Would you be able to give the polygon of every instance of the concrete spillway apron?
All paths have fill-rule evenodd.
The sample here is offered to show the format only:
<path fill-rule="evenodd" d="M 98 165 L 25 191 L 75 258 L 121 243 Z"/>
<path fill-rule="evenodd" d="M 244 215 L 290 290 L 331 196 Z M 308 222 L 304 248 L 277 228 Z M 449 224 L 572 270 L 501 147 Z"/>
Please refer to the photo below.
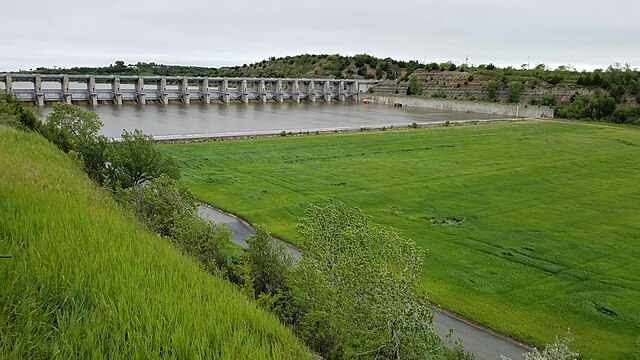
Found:
<path fill-rule="evenodd" d="M 471 323 L 454 315 L 435 309 L 433 324 L 436 333 L 443 339 L 448 333 L 449 329 L 454 329 L 453 339 L 460 339 L 465 351 L 472 353 L 477 360 L 499 360 L 502 354 L 514 360 L 524 359 L 523 353 L 528 352 L 530 348 L 515 341 L 495 333 L 490 330 Z M 232 241 L 244 248 L 249 246 L 243 239 L 254 234 L 253 230 L 249 224 L 234 216 L 202 203 L 198 208 L 198 212 L 201 217 L 217 224 L 224 224 L 233 232 Z M 288 252 L 295 258 L 300 258 L 301 254 L 299 250 L 290 244 L 286 244 Z"/>

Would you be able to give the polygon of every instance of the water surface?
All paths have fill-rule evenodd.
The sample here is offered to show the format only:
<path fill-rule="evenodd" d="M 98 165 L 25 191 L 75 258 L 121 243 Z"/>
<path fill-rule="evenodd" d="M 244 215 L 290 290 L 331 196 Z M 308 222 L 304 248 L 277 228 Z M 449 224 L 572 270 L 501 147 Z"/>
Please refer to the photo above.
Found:
<path fill-rule="evenodd" d="M 146 133 L 162 137 L 198 135 L 209 135 L 237 133 L 329 130 L 351 128 L 407 125 L 414 122 L 419 123 L 465 120 L 483 120 L 504 118 L 504 116 L 489 114 L 466 113 L 416 108 L 396 108 L 392 106 L 373 104 L 365 104 L 348 101 L 343 103 L 307 102 L 262 103 L 202 104 L 179 104 L 161 105 L 157 104 L 137 105 L 103 105 L 85 108 L 96 112 L 104 123 L 101 133 L 109 137 L 119 137 L 123 129 L 130 131 L 139 129 Z M 45 115 L 52 110 L 48 105 L 43 111 Z"/>

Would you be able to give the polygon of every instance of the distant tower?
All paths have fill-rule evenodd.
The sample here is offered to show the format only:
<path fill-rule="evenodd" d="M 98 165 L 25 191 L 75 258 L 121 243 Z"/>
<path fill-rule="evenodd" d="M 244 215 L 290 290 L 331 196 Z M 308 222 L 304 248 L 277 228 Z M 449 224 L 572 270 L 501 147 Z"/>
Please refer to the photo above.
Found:
<path fill-rule="evenodd" d="M 465 65 L 468 66 L 468 55 L 466 55 L 465 60 Z"/>

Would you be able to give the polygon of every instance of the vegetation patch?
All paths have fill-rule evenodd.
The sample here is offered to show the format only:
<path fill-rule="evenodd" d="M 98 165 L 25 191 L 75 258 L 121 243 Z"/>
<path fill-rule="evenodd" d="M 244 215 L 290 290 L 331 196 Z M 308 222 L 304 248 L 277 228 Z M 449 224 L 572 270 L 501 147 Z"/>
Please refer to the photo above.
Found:
<path fill-rule="evenodd" d="M 463 217 L 451 217 L 439 218 L 431 217 L 427 219 L 431 224 L 438 225 L 459 225 L 463 223 L 466 219 Z"/>

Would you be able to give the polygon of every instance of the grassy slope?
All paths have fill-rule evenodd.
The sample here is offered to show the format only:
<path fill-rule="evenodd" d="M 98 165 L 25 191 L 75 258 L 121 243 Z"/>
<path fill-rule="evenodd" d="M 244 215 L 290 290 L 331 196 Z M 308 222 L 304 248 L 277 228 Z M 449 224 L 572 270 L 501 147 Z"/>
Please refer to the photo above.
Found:
<path fill-rule="evenodd" d="M 11 259 L 0 260 L 0 358 L 152 358 L 161 357 L 194 358 L 305 358 L 309 356 L 297 339 L 271 315 L 259 310 L 228 283 L 207 273 L 192 260 L 183 256 L 167 241 L 150 234 L 134 220 L 121 212 L 110 198 L 94 185 L 73 165 L 71 160 L 42 138 L 0 126 L 0 254 L 13 255 Z"/>
<path fill-rule="evenodd" d="M 636 183 L 640 176 L 640 130 L 568 123 L 524 123 L 354 134 L 265 139 L 166 146 L 167 151 L 180 159 L 185 174 L 184 180 L 198 197 L 257 223 L 264 223 L 276 234 L 295 241 L 294 225 L 307 202 L 336 199 L 364 209 L 379 223 L 397 226 L 429 252 L 424 270 L 423 283 L 433 301 L 491 327 L 538 345 L 549 341 L 569 326 L 576 332 L 577 346 L 588 358 L 623 359 L 634 349 L 640 330 L 640 192 Z M 459 226 L 432 224 L 430 218 L 443 219 L 449 217 L 465 219 Z"/>

